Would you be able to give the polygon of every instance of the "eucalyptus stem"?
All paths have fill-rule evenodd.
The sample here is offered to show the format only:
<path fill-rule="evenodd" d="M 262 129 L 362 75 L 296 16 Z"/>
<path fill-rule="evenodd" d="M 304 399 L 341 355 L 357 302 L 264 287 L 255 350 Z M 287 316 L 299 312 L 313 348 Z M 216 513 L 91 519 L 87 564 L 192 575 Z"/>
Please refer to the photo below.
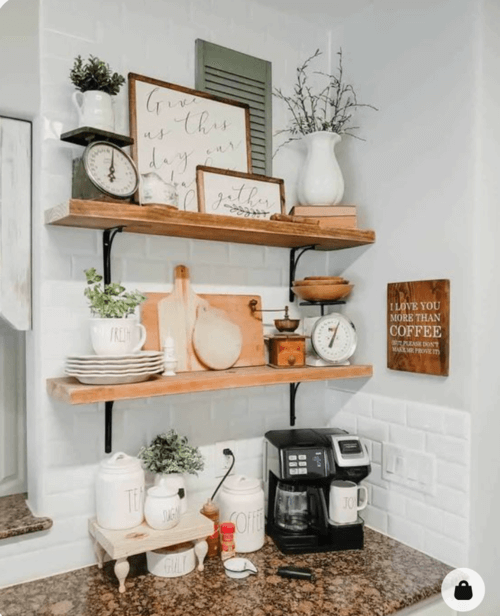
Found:
<path fill-rule="evenodd" d="M 326 131 L 362 139 L 354 133 L 359 127 L 352 125 L 353 114 L 360 107 L 368 107 L 376 111 L 378 109 L 372 105 L 358 102 L 353 85 L 344 83 L 344 73 L 342 49 L 336 54 L 339 56 L 337 72 L 333 75 L 315 70 L 314 74 L 323 76 L 327 79 L 327 83 L 321 90 L 316 91 L 309 85 L 308 72 L 311 63 L 322 54 L 318 48 L 311 57 L 307 58 L 296 70 L 296 81 L 291 95 L 287 95 L 279 88 L 274 88 L 273 95 L 284 102 L 291 115 L 291 120 L 287 127 L 276 132 L 274 136 L 286 133 L 291 136 L 277 148 L 275 154 L 284 146 L 304 135 L 319 131 Z"/>

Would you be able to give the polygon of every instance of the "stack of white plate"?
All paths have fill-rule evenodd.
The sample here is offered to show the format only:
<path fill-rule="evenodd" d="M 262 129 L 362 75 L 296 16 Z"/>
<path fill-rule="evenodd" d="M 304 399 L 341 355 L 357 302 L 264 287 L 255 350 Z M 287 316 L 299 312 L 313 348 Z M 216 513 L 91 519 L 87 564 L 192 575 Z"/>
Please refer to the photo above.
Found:
<path fill-rule="evenodd" d="M 147 380 L 153 375 L 163 372 L 164 353 L 156 351 L 143 351 L 135 354 L 111 356 L 95 355 L 69 356 L 66 360 L 65 374 L 74 377 L 84 384 L 95 385 L 110 385 L 142 382 Z"/>

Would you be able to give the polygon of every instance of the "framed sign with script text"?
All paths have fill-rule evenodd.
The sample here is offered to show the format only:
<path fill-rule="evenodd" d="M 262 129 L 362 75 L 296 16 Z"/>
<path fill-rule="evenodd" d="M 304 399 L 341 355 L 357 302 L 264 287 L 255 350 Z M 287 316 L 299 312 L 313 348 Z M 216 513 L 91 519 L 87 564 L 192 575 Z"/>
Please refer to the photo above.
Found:
<path fill-rule="evenodd" d="M 246 172 L 251 171 L 250 128 L 249 108 L 246 104 L 221 98 L 202 92 L 135 74 L 129 72 L 129 99 L 131 135 L 134 139 L 132 154 L 141 176 L 153 172 L 157 174 L 167 183 L 176 184 L 179 197 L 179 210 L 197 211 L 196 170 L 197 165 L 205 165 Z"/>
<path fill-rule="evenodd" d="M 387 360 L 388 369 L 442 376 L 448 376 L 449 372 L 450 299 L 450 280 L 436 280 L 390 283 L 387 289 Z"/>
<path fill-rule="evenodd" d="M 211 214 L 231 216 L 240 218 L 265 220 L 274 214 L 285 214 L 285 204 L 284 181 L 281 179 L 202 166 L 197 166 L 197 180 L 199 211 Z"/>

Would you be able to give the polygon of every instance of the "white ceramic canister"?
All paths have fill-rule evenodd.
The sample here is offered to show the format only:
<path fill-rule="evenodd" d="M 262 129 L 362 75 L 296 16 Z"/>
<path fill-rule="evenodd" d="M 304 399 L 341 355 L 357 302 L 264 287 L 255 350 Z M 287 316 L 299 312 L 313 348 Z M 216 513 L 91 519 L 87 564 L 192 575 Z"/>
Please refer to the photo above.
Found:
<path fill-rule="evenodd" d="M 174 490 L 179 496 L 181 500 L 180 511 L 181 515 L 186 513 L 188 506 L 187 504 L 186 479 L 183 473 L 166 473 L 164 474 L 155 474 L 155 486 L 161 486 L 169 490 Z"/>
<path fill-rule="evenodd" d="M 190 541 L 183 544 L 146 552 L 148 571 L 154 575 L 167 578 L 179 577 L 187 574 L 195 570 L 196 562 L 194 546 Z"/>
<path fill-rule="evenodd" d="M 240 475 L 235 475 L 227 478 L 222 487 L 219 498 L 220 512 L 220 522 L 233 522 L 236 528 L 235 537 L 236 552 L 241 553 L 253 552 L 260 549 L 264 544 L 265 523 L 264 518 L 264 494 L 260 480 Z"/>
<path fill-rule="evenodd" d="M 97 523 L 103 528 L 115 530 L 132 528 L 141 524 L 144 519 L 144 491 L 145 481 L 144 472 L 140 462 L 137 458 L 129 456 L 121 451 L 102 461 L 99 467 L 96 480 L 96 499 Z"/>
<path fill-rule="evenodd" d="M 154 486 L 148 489 L 144 509 L 145 517 L 148 525 L 157 530 L 167 530 L 177 525 L 180 520 L 180 499 L 177 490 L 168 488 L 161 486 Z"/>

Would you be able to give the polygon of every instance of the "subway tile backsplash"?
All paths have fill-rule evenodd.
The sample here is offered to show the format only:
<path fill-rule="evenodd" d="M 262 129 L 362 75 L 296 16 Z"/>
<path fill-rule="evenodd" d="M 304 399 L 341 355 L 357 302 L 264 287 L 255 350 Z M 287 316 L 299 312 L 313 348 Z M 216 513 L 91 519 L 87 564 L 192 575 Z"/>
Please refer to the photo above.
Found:
<path fill-rule="evenodd" d="M 329 415 L 329 425 L 357 433 L 367 445 L 372 465 L 372 472 L 364 482 L 369 489 L 369 505 L 363 514 L 366 524 L 455 567 L 465 566 L 468 550 L 470 451 L 470 418 L 467 412 L 436 406 L 366 394 L 362 392 L 354 393 L 335 389 L 335 382 L 330 382 L 326 394 L 326 408 Z M 427 494 L 382 478 L 383 443 L 389 443 L 409 452 L 415 451 L 433 455 L 436 461 L 436 481 L 433 494 Z"/>

